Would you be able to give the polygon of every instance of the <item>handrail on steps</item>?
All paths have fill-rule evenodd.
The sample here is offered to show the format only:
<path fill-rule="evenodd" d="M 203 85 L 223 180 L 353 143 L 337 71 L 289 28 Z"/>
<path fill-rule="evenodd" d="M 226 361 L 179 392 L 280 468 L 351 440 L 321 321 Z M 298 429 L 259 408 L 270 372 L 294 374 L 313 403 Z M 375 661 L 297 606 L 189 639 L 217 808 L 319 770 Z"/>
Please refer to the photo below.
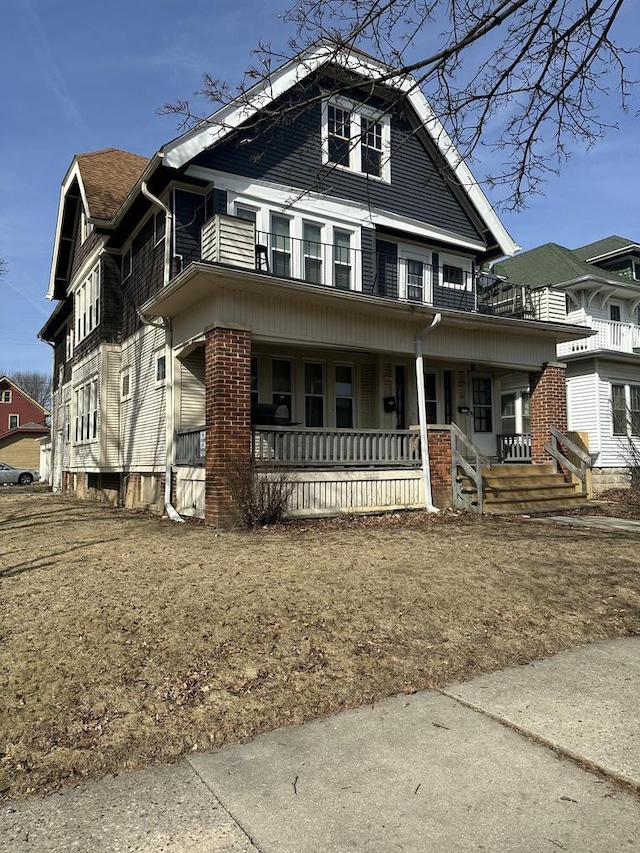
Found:
<path fill-rule="evenodd" d="M 454 503 L 457 507 L 469 507 L 479 513 L 483 513 L 483 492 L 482 467 L 491 467 L 490 460 L 485 456 L 481 452 L 462 431 L 455 423 L 450 423 L 451 437 L 452 480 Z M 475 506 L 464 499 L 458 476 L 458 467 L 462 469 L 475 486 L 477 498 Z M 466 450 L 466 455 L 461 452 L 460 445 Z"/>
<path fill-rule="evenodd" d="M 581 494 L 588 495 L 587 476 L 587 471 L 591 469 L 592 465 L 591 457 L 571 439 L 555 427 L 550 426 L 551 440 L 551 445 L 545 443 L 544 450 L 553 458 L 556 471 L 558 470 L 558 464 L 579 479 L 581 486 Z M 560 444 L 568 451 L 578 458 L 580 463 L 579 467 L 568 459 L 559 448 Z"/>

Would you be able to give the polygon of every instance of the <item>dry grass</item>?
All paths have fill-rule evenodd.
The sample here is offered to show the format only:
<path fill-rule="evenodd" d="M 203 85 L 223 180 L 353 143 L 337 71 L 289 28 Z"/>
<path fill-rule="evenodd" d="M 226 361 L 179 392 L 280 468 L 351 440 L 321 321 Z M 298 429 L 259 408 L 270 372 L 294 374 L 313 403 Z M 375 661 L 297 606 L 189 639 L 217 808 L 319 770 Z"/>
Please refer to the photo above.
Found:
<path fill-rule="evenodd" d="M 220 535 L 198 524 L 181 525 L 51 495 L 0 490 L 0 787 L 8 797 L 43 790 L 208 748 L 408 690 L 427 688 L 547 655 L 594 640 L 640 631 L 640 580 L 637 538 L 512 521 L 480 520 L 451 514 L 434 520 L 420 513 L 385 518 L 288 525 L 275 530 Z"/>

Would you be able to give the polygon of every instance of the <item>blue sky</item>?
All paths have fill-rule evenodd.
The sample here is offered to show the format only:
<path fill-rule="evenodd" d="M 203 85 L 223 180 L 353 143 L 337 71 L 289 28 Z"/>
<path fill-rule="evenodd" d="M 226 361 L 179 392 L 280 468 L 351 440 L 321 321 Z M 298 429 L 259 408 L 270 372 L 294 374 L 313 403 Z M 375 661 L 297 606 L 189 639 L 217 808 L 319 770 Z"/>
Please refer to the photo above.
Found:
<path fill-rule="evenodd" d="M 161 104 L 188 96 L 199 87 L 204 70 L 235 84 L 251 61 L 250 53 L 260 39 L 283 45 L 288 32 L 277 16 L 287 3 L 246 0 L 224 3 L 219 0 L 112 0 L 104 5 L 77 0 L 5 0 L 0 68 L 3 114 L 0 130 L 0 255 L 8 264 L 8 273 L 0 282 L 0 372 L 19 370 L 50 370 L 51 349 L 35 338 L 54 306 L 46 298 L 60 185 L 74 154 L 112 146 L 148 156 L 178 133 L 175 118 L 155 114 Z M 637 211 L 640 194 L 640 159 L 637 152 L 640 121 L 633 112 L 627 117 L 614 116 L 622 126 L 590 153 L 577 151 L 560 175 L 549 180 L 544 197 L 534 197 L 526 211 L 501 217 L 519 246 L 527 249 L 551 240 L 572 248 L 613 233 L 640 240 Z M 624 24 L 637 32 L 640 19 L 638 4 L 630 2 Z M 485 163 L 471 165 L 478 177 Z"/>

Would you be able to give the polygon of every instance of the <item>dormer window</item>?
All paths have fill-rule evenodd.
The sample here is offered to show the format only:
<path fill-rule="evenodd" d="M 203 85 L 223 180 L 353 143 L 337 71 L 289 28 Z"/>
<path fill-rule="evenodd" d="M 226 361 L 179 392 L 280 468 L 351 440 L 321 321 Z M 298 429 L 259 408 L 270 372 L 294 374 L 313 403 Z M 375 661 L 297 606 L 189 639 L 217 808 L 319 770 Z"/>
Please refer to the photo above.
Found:
<path fill-rule="evenodd" d="M 323 162 L 329 164 L 385 181 L 390 183 L 390 117 L 370 107 L 341 98 L 333 98 L 324 103 L 322 127 Z"/>

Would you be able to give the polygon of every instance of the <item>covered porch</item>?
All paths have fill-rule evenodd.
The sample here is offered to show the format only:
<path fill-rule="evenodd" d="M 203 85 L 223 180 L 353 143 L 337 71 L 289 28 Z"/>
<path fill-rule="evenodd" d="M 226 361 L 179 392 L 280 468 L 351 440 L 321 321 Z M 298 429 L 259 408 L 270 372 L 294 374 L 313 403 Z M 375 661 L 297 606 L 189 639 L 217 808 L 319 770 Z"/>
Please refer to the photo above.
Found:
<path fill-rule="evenodd" d="M 260 276 L 250 271 L 193 265 L 145 306 L 147 316 L 171 318 L 174 359 L 172 464 L 176 472 L 176 509 L 220 525 L 232 522 L 233 508 L 225 473 L 238 458 L 251 460 L 258 476 L 276 467 L 285 468 L 295 485 L 291 514 L 370 511 L 424 505 L 425 495 L 419 432 L 418 386 L 424 388 L 424 424 L 428 427 L 431 489 L 437 505 L 447 506 L 452 500 L 451 424 L 456 425 L 484 455 L 497 460 L 502 432 L 501 382 L 516 373 L 526 388 L 535 376 L 548 380 L 546 365 L 554 360 L 556 339 L 577 336 L 572 327 L 444 310 L 439 328 L 428 332 L 435 313 L 432 308 L 316 288 Z M 531 414 L 531 460 L 541 458 L 548 416 L 541 403 L 537 419 Z M 421 381 L 416 380 L 417 340 L 423 340 L 424 355 Z M 564 401 L 564 378 L 552 386 Z"/>

